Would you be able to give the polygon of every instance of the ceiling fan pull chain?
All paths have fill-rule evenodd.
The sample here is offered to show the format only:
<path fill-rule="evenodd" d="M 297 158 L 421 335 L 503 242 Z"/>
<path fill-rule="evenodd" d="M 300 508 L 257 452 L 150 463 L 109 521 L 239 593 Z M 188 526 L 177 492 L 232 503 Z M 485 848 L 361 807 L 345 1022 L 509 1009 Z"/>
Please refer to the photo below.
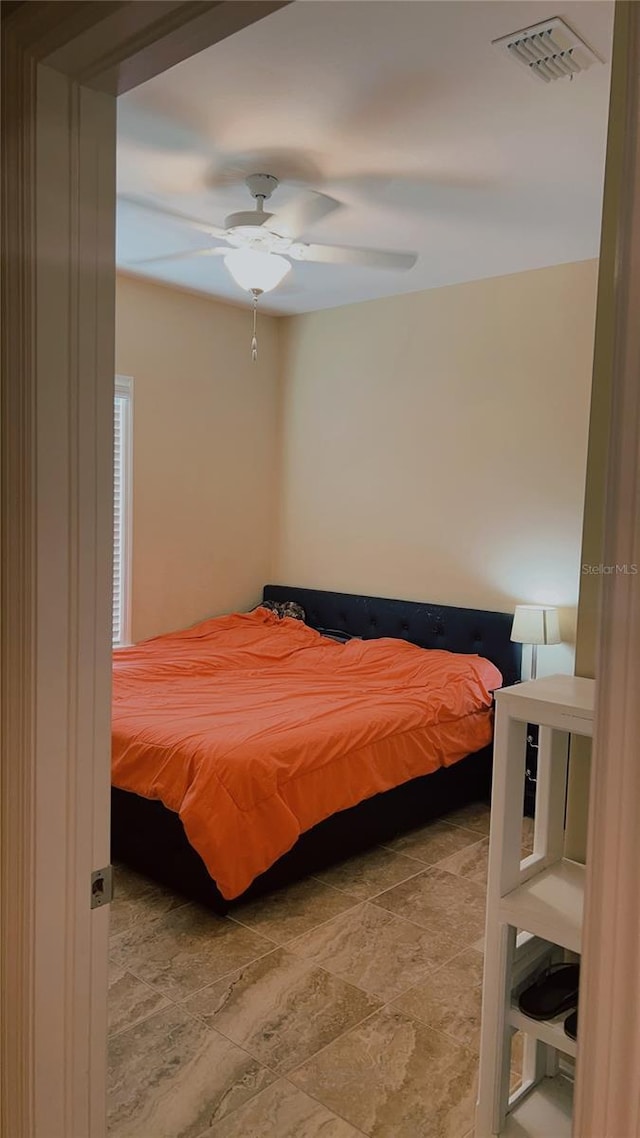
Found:
<path fill-rule="evenodd" d="M 253 332 L 251 344 L 251 355 L 253 363 L 257 361 L 257 351 L 258 347 L 257 338 L 257 308 L 258 300 L 261 290 L 256 289 L 252 289 L 253 299 Z"/>

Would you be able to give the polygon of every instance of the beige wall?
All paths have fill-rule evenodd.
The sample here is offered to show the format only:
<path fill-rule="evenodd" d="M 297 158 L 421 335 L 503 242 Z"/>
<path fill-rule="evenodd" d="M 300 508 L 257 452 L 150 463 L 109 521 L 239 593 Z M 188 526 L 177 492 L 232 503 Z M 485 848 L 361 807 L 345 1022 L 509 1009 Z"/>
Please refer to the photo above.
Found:
<path fill-rule="evenodd" d="M 540 651 L 539 671 L 571 670 L 579 574 L 597 265 L 583 262 L 284 319 L 262 317 L 260 362 L 253 366 L 248 355 L 248 312 L 182 291 L 120 275 L 117 299 L 117 371 L 134 377 L 134 493 L 133 634 L 134 640 L 254 603 L 265 580 L 508 610 L 518 601 L 544 601 L 562 606 L 565 645 Z"/>
<path fill-rule="evenodd" d="M 285 583 L 507 610 L 518 601 L 544 601 L 564 606 L 564 637 L 573 642 L 578 588 L 597 273 L 597 262 L 589 261 L 376 301 L 286 319 L 286 383 L 283 395 L 283 485 L 274 577 Z M 540 651 L 539 671 L 572 670 L 573 651 L 565 645 Z"/>
<path fill-rule="evenodd" d="M 117 372 L 134 377 L 133 639 L 137 640 L 195 622 L 208 614 L 239 609 L 255 603 L 270 573 L 278 465 L 279 320 L 262 316 L 259 323 L 260 353 L 256 366 L 249 360 L 250 317 L 247 311 L 174 289 L 120 275 L 117 287 Z"/>

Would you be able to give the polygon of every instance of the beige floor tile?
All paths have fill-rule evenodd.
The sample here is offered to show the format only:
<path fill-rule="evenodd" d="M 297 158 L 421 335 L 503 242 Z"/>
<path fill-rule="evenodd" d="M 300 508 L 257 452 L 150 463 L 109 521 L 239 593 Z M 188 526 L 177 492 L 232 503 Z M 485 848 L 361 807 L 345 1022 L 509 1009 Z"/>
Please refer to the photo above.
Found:
<path fill-rule="evenodd" d="M 535 822 L 534 818 L 523 816 L 522 833 L 522 845 L 531 851 L 533 849 L 534 839 L 534 832 Z"/>
<path fill-rule="evenodd" d="M 202 1018 L 205 1023 L 227 1036 L 261 1061 L 281 1073 L 285 1073 L 306 1059 L 378 1008 L 380 1002 L 356 988 L 282 949 L 276 949 L 271 954 L 243 968 L 197 994 L 183 1004 L 187 1011 Z"/>
<path fill-rule="evenodd" d="M 217 1123 L 199 1138 L 355 1138 L 360 1133 L 346 1122 L 285 1080 L 279 1080 L 236 1111 L 229 1117 Z"/>
<path fill-rule="evenodd" d="M 415 864 L 415 859 L 406 857 L 387 848 L 379 847 L 360 855 L 351 858 L 316 875 L 323 882 L 362 900 L 366 900 L 419 872 L 420 866 Z"/>
<path fill-rule="evenodd" d="M 386 1002 L 424 978 L 444 961 L 450 959 L 458 950 L 453 941 L 440 933 L 423 929 L 397 916 L 370 904 L 363 904 L 295 940 L 288 945 L 289 950 L 312 961 L 352 984 L 380 998 Z"/>
<path fill-rule="evenodd" d="M 490 805 L 483 803 L 473 803 L 446 815 L 446 821 L 450 824 L 460 826 L 478 832 L 484 836 L 488 836 L 490 828 Z"/>
<path fill-rule="evenodd" d="M 348 896 L 310 877 L 266 897 L 234 908 L 232 912 L 233 918 L 278 944 L 283 944 L 351 907 L 356 903 L 353 897 Z"/>
<path fill-rule="evenodd" d="M 151 879 L 123 864 L 116 862 L 113 867 L 114 902 L 122 899 L 133 900 L 139 899 L 149 892 L 158 890 L 165 892 L 164 888 Z"/>
<path fill-rule="evenodd" d="M 488 867 L 489 839 L 483 838 L 442 860 L 439 864 L 439 868 L 480 883 L 485 884 L 487 879 Z M 478 839 L 478 834 L 474 836 Z"/>
<path fill-rule="evenodd" d="M 371 1138 L 459 1138 L 473 1126 L 476 1090 L 477 1058 L 472 1052 L 412 1018 L 388 1009 L 384 1009 L 336 1041 L 292 1074 L 291 1080 L 329 1108 L 345 1118 Z"/>
<path fill-rule="evenodd" d="M 457 826 L 435 822 L 403 838 L 412 847 L 405 851 L 380 847 L 277 894 L 234 910 L 234 919 L 221 919 L 122 867 L 117 867 L 110 982 L 110 1138 L 357 1138 L 463 1138 L 472 1126 L 482 953 L 459 949 L 480 944 L 484 928 L 485 812 L 474 807 Z M 519 1041 L 515 1042 L 511 1065 L 517 1070 Z M 532 839 L 525 819 L 522 844 Z M 183 1001 L 177 1009 L 168 999 Z"/>
<path fill-rule="evenodd" d="M 152 921 L 185 904 L 187 900 L 123 865 L 115 865 L 114 870 L 114 896 L 110 908 L 110 938 L 115 937 L 134 926 Z"/>
<path fill-rule="evenodd" d="M 195 1138 L 219 1119 L 223 1118 L 273 1081 L 274 1075 L 232 1043 L 176 1007 L 170 1007 L 111 1038 L 109 1046 L 109 1096 L 108 1125 L 110 1138 Z"/>
<path fill-rule="evenodd" d="M 389 844 L 388 848 L 394 851 L 416 859 L 425 864 L 432 865 L 453 854 L 465 847 L 477 843 L 478 837 L 476 832 L 451 825 L 443 821 L 434 821 L 421 828 L 402 835 Z"/>
<path fill-rule="evenodd" d="M 419 875 L 399 885 L 375 898 L 372 903 L 407 919 L 421 927 L 451 939 L 459 951 L 477 941 L 484 931 L 485 923 L 486 890 L 482 885 L 447 872 L 437 867 L 431 867 Z"/>
<path fill-rule="evenodd" d="M 513 1034 L 511 1044 L 511 1049 L 510 1064 L 512 1072 L 519 1075 L 522 1073 L 523 1065 L 524 1036 L 522 1032 L 518 1031 Z"/>
<path fill-rule="evenodd" d="M 509 1094 L 512 1095 L 518 1090 L 519 1090 L 522 1084 L 522 1077 L 519 1073 L 511 1071 L 510 1073 L 509 1086 Z"/>
<path fill-rule="evenodd" d="M 488 873 L 489 849 L 489 838 L 484 838 L 475 844 L 464 848 L 451 856 L 438 863 L 438 867 L 458 875 L 482 884 L 486 884 Z M 524 844 L 521 847 L 521 858 L 524 859 L 531 855 L 531 847 Z"/>
<path fill-rule="evenodd" d="M 124 970 L 111 965 L 109 975 L 108 1000 L 108 1026 L 110 1035 L 132 1025 L 169 1005 L 169 1000 L 161 994 Z"/>
<path fill-rule="evenodd" d="M 394 1002 L 393 1007 L 414 1016 L 429 1026 L 445 1033 L 475 1051 L 479 1050 L 482 995 L 483 956 L 472 948 L 439 969 Z"/>
<path fill-rule="evenodd" d="M 228 919 L 221 918 L 198 906 L 186 905 L 149 924 L 134 927 L 120 935 L 112 944 L 111 955 L 113 964 L 130 972 L 171 998 L 180 1000 L 273 948 L 272 943 L 254 932 Z"/>

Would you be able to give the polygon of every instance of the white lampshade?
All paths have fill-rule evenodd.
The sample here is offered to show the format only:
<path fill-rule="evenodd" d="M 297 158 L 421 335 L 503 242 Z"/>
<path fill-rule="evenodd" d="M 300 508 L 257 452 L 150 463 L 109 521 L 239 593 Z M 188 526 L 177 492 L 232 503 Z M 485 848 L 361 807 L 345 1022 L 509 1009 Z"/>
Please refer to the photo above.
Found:
<path fill-rule="evenodd" d="M 518 605 L 515 609 L 514 618 L 511 633 L 511 640 L 518 643 L 538 645 L 543 644 L 557 644 L 561 642 L 559 627 L 558 609 L 554 607 L 527 605 Z"/>
<path fill-rule="evenodd" d="M 263 293 L 270 291 L 279 285 L 291 268 L 291 263 L 284 257 L 274 254 L 262 252 L 251 249 L 237 249 L 225 254 L 224 262 L 237 284 L 248 292 L 255 289 Z"/>

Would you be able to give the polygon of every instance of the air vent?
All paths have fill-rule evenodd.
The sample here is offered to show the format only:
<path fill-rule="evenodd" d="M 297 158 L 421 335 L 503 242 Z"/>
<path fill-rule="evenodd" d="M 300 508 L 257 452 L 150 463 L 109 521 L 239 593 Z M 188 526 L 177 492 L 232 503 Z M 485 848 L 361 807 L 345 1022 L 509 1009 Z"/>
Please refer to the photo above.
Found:
<path fill-rule="evenodd" d="M 492 42 L 517 62 L 526 67 L 532 75 L 547 83 L 557 79 L 573 76 L 587 69 L 595 62 L 602 62 L 593 50 L 560 18 L 556 17 Z"/>

